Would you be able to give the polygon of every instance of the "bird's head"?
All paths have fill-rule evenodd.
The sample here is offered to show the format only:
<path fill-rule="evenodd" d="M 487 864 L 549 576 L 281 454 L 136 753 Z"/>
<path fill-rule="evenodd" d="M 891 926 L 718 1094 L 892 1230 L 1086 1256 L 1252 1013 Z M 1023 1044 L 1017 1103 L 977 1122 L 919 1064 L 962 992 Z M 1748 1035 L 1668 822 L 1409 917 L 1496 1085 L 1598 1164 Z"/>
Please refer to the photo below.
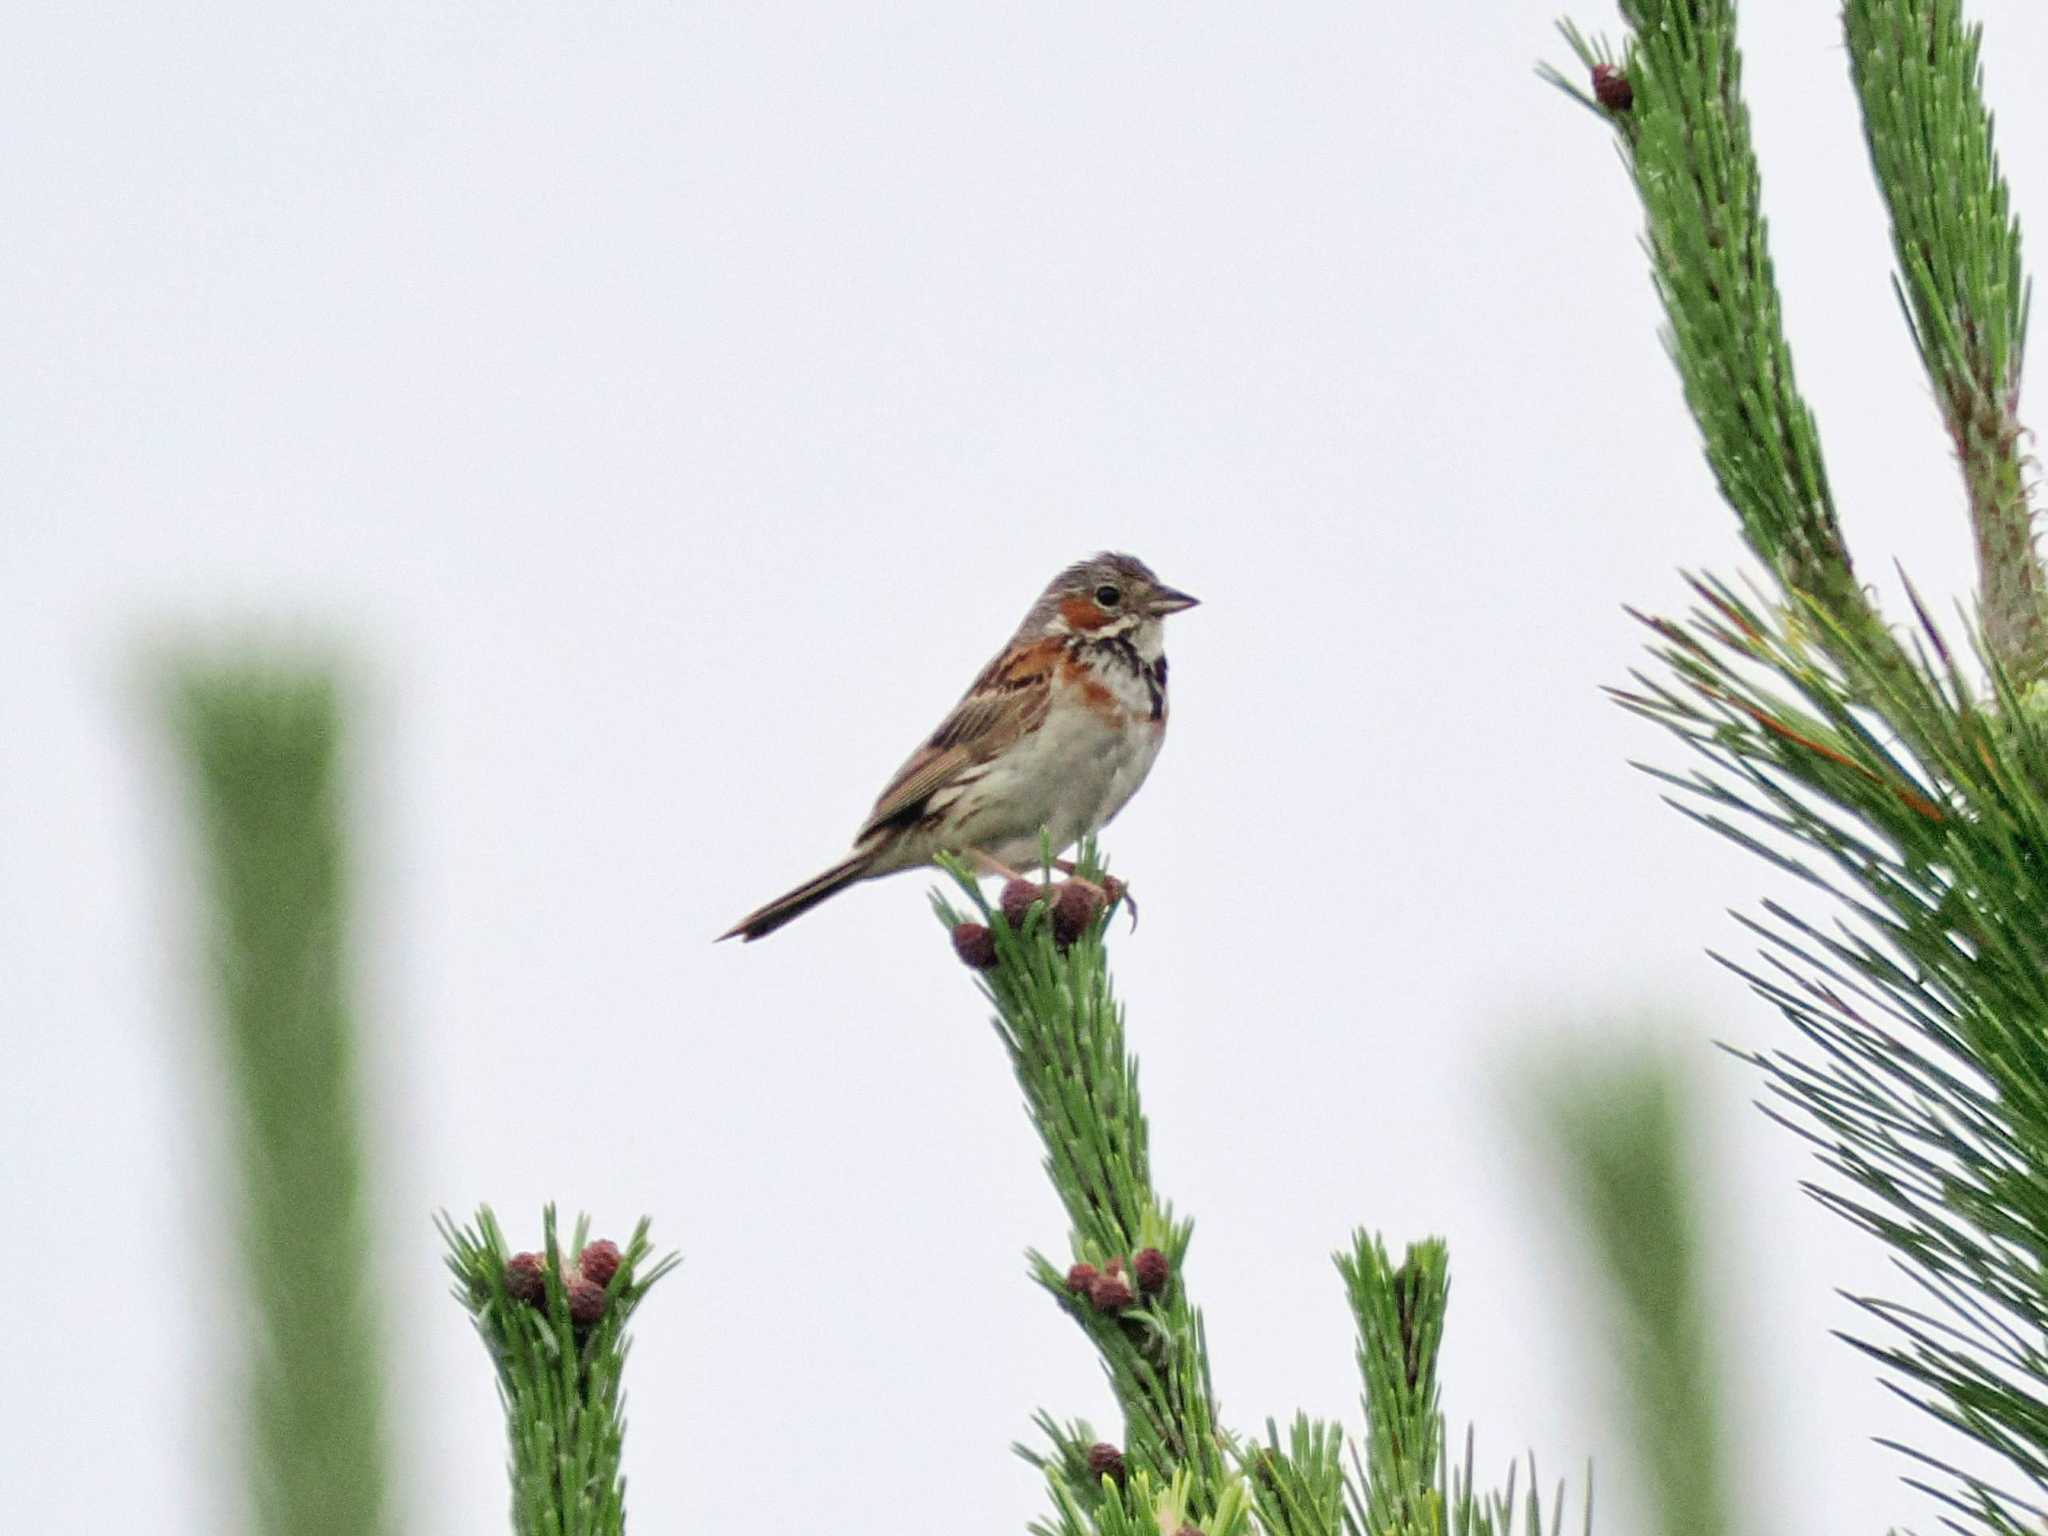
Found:
<path fill-rule="evenodd" d="M 1197 599 L 1162 583 L 1145 563 L 1127 554 L 1105 552 L 1071 565 L 1057 575 L 1036 602 L 1020 629 L 1020 636 L 1069 635 L 1088 639 L 1129 638 L 1134 641 L 1157 636 L 1160 619 L 1196 605 Z"/>

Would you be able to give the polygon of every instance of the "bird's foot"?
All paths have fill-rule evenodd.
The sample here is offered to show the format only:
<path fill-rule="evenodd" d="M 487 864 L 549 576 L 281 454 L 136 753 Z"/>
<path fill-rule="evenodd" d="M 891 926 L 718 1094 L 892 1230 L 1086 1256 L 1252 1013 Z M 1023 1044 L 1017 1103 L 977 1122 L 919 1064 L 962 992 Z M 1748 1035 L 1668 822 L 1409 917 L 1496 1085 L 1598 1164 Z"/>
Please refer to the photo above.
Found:
<path fill-rule="evenodd" d="M 1021 924 L 1023 915 L 1035 901 L 1051 898 L 1055 893 L 1052 887 L 1043 886 L 982 850 L 968 849 L 965 855 L 979 873 L 1002 878 L 1006 884 L 1000 906 L 1013 926 Z M 1079 876 L 1077 866 L 1072 860 L 1056 859 L 1051 861 L 1051 867 L 1068 876 L 1070 883 L 1083 889 L 1096 909 L 1113 909 L 1120 904 L 1128 908 L 1134 931 L 1137 923 L 1138 909 L 1126 883 L 1106 874 L 1099 883 Z"/>
<path fill-rule="evenodd" d="M 1057 859 L 1052 862 L 1054 868 L 1101 895 L 1104 905 L 1112 909 L 1121 904 L 1129 909 L 1133 932 L 1137 924 L 1138 907 L 1126 883 L 1113 876 L 1105 875 L 1100 884 L 1080 878 L 1076 864 L 1072 860 Z"/>

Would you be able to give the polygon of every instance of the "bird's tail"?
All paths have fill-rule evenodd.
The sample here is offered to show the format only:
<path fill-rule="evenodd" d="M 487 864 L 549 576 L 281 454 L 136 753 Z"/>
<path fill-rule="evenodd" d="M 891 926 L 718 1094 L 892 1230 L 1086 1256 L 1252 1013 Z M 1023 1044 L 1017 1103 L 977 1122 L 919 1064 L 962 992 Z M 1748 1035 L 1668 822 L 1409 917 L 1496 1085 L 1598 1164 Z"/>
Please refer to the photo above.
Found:
<path fill-rule="evenodd" d="M 803 884 L 762 906 L 742 919 L 730 930 L 720 936 L 720 941 L 736 937 L 749 942 L 765 937 L 849 885 L 867 876 L 870 869 L 870 855 L 865 852 L 856 852 Z"/>

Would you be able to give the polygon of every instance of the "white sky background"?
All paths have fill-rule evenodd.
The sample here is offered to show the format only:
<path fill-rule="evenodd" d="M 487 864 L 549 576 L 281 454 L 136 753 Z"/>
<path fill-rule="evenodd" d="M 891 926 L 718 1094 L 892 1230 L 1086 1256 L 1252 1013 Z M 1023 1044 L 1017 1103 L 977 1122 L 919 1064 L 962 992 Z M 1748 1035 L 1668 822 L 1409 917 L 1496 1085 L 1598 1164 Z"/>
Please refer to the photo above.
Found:
<path fill-rule="evenodd" d="M 1642 653 L 1621 603 L 1680 604 L 1679 565 L 1736 569 L 1735 546 L 1658 345 L 1633 204 L 1601 127 L 1533 79 L 1557 0 L 1399 7 L 555 7 L 60 7 L 16 16 L 0 77 L 0 504 L 0 999 L 10 1038 L 0 1129 L 18 1308 L 0 1395 L 0 1488 L 41 1530 L 209 1532 L 240 1521 L 233 1387 L 215 1368 L 238 1319 L 215 1064 L 189 989 L 194 918 L 174 791 L 133 665 L 154 636 L 335 636 L 360 663 L 365 1001 L 402 1513 L 423 1533 L 503 1529 L 502 1440 L 486 1360 L 446 1291 L 430 1212 L 490 1200 L 520 1235 L 551 1196 L 621 1237 L 643 1210 L 687 1261 L 643 1311 L 631 1374 L 630 1507 L 642 1531 L 1019 1529 L 1043 1500 L 1007 1447 L 1037 1406 L 1111 1419 L 1082 1339 L 1022 1278 L 1025 1246 L 1061 1250 L 1065 1229 L 982 1007 L 905 876 L 838 900 L 763 946 L 711 946 L 733 917 L 835 857 L 877 788 L 1065 561 L 1103 546 L 1132 549 L 1207 603 L 1172 625 L 1173 739 L 1107 847 L 1145 909 L 1113 952 L 1143 1065 L 1161 1187 L 1199 1222 L 1191 1265 L 1228 1421 L 1356 1412 L 1347 1323 L 1328 1254 L 1356 1224 L 1452 1242 L 1446 1408 L 1493 1469 L 1533 1446 L 1548 1477 L 1598 1462 L 1602 1531 L 1638 1525 L 1575 1240 L 1509 1112 L 1513 1071 L 1562 1039 L 1675 1035 L 1708 1086 L 1718 1288 L 1750 1529 L 1857 1531 L 1934 1518 L 1871 1435 L 1930 1436 L 1826 1330 L 1853 1322 L 1833 1286 L 1890 1286 L 1882 1256 L 1794 1192 L 1809 1159 L 1744 1104 L 1757 1082 L 1707 1041 L 1784 1044 L 1790 1030 L 1702 955 L 1742 941 L 1725 911 L 1771 888 L 1759 866 L 1680 821 L 1624 760 L 1675 751 L 1599 697 Z M 1894 556 L 1944 600 L 1969 578 L 1956 480 L 1895 306 L 1834 15 L 1818 2 L 1751 6 L 1748 72 L 1790 325 L 1862 570 L 1888 586 Z M 2048 15 L 2021 0 L 1985 0 L 1992 92 L 2029 232 L 2048 238 Z"/>

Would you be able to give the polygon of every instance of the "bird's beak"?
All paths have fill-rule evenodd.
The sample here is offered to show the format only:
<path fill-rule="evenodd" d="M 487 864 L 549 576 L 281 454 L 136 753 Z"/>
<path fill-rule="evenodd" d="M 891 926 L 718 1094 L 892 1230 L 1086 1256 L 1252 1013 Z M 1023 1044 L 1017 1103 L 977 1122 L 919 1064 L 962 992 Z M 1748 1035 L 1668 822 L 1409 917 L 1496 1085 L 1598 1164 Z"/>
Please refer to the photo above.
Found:
<path fill-rule="evenodd" d="M 1175 589 L 1160 587 L 1154 589 L 1149 600 L 1149 608 L 1152 615 L 1161 617 L 1186 610 L 1198 605 L 1199 599 Z"/>

